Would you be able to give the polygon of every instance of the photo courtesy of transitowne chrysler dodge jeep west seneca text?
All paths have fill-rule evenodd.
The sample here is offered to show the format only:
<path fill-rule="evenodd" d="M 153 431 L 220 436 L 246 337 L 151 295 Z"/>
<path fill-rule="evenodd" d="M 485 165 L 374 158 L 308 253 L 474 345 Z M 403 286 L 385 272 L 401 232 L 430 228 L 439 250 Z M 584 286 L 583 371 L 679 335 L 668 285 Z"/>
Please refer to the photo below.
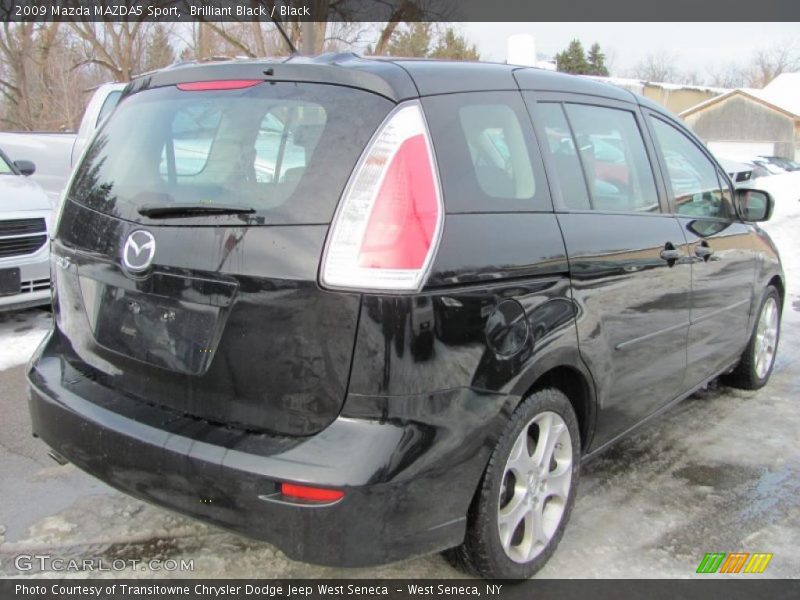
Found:
<path fill-rule="evenodd" d="M 664 109 L 626 91 L 583 78 L 501 64 L 369 59 L 349 54 L 283 61 L 237 61 L 179 66 L 144 75 L 128 85 L 115 112 L 101 126 L 72 177 L 53 237 L 54 328 L 28 366 L 32 431 L 63 458 L 130 495 L 269 541 L 293 559 L 326 565 L 365 566 L 443 550 L 453 564 L 487 579 L 532 576 L 555 551 L 574 503 L 582 458 L 596 454 L 640 423 L 719 376 L 741 388 L 756 389 L 768 383 L 777 347 L 785 284 L 777 250 L 756 222 L 769 218 L 774 201 L 766 192 L 734 187 L 702 143 Z"/>

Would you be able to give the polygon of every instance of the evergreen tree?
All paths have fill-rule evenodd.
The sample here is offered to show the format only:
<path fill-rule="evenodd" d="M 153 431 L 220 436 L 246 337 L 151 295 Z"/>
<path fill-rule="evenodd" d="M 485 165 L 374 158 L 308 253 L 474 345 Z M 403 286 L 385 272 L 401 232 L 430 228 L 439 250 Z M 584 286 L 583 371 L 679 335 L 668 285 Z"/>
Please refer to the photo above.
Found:
<path fill-rule="evenodd" d="M 588 74 L 590 70 L 590 66 L 583 47 L 581 43 L 578 39 L 573 39 L 570 43 L 567 49 L 556 55 L 556 62 L 558 71 L 575 74 Z"/>
<path fill-rule="evenodd" d="M 432 28 L 431 23 L 419 22 L 415 22 L 395 35 L 387 49 L 387 54 L 392 56 L 409 57 L 427 57 L 432 41 Z"/>
<path fill-rule="evenodd" d="M 448 27 L 445 32 L 439 39 L 433 51 L 429 53 L 430 57 L 435 58 L 461 60 L 479 60 L 480 58 L 476 45 L 470 44 L 464 36 L 457 34 L 453 27 Z"/>
<path fill-rule="evenodd" d="M 147 40 L 143 67 L 145 71 L 153 70 L 165 67 L 175 62 L 175 53 L 170 41 L 170 33 L 166 27 L 161 23 L 157 23 L 153 25 Z"/>
<path fill-rule="evenodd" d="M 609 72 L 605 64 L 606 55 L 601 50 L 599 44 L 595 42 L 590 48 L 588 56 L 589 70 L 590 75 L 602 76 L 607 77 Z"/>
<path fill-rule="evenodd" d="M 387 49 L 387 54 L 394 56 L 464 60 L 479 60 L 480 58 L 476 45 L 472 44 L 462 35 L 458 34 L 454 28 L 449 27 L 441 34 L 431 23 L 415 22 L 409 24 L 394 35 Z"/>

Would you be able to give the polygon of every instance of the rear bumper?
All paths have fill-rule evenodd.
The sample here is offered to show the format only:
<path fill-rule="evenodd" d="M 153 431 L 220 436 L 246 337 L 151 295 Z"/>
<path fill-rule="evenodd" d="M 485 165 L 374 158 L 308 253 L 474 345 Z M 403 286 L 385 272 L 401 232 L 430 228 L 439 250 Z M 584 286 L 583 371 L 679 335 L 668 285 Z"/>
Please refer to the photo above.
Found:
<path fill-rule="evenodd" d="M 28 372 L 30 409 L 34 433 L 73 464 L 130 495 L 272 543 L 294 560 L 333 566 L 362 566 L 385 563 L 458 545 L 463 540 L 467 509 L 487 459 L 498 420 L 486 417 L 504 411 L 505 400 L 464 390 L 444 392 L 440 397 L 419 397 L 431 410 L 417 410 L 416 419 L 393 418 L 384 405 L 384 420 L 363 417 L 384 401 L 373 398 L 357 398 L 349 402 L 360 415 L 341 416 L 318 435 L 305 438 L 276 438 L 217 427 L 204 421 L 166 414 L 153 407 L 133 403 L 81 375 L 58 356 L 47 355 L 47 343 L 43 354 L 34 359 Z M 305 506 L 275 501 L 280 481 L 290 481 L 345 490 L 344 498 L 332 506 Z M 398 416 L 416 400 L 405 398 L 393 402 Z M 452 420 L 460 412 L 461 423 Z"/>

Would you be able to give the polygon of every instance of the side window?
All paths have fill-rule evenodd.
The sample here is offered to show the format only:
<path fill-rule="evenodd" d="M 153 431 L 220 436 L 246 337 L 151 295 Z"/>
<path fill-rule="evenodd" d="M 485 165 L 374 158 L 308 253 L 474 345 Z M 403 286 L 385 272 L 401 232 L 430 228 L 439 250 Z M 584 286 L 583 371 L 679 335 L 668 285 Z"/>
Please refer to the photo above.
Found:
<path fill-rule="evenodd" d="M 591 205 L 584 179 L 581 175 L 581 165 L 568 123 L 561 104 L 553 103 L 539 103 L 537 109 L 545 132 L 546 142 L 555 164 L 556 174 L 558 178 L 564 201 L 569 208 L 579 210 L 591 209 Z"/>
<path fill-rule="evenodd" d="M 730 183 L 729 184 L 729 179 L 723 171 L 719 170 L 717 172 L 720 184 L 721 192 L 723 198 L 723 202 L 729 206 L 731 211 L 733 211 L 733 190 Z"/>
<path fill-rule="evenodd" d="M 530 212 L 553 211 L 539 149 L 527 109 L 519 92 L 496 91 L 461 93 L 425 97 L 421 99 L 433 145 L 447 213 L 510 212 Z"/>
<path fill-rule="evenodd" d="M 491 197 L 501 199 L 531 199 L 535 193 L 535 182 L 525 142 L 519 122 L 511 108 L 502 104 L 474 104 L 459 108 L 459 114 L 461 129 L 464 135 L 478 183 L 485 194 Z"/>
<path fill-rule="evenodd" d="M 677 214 L 699 217 L 707 217 L 730 218 L 733 213 L 728 186 L 719 177 L 715 166 L 695 144 L 690 138 L 676 128 L 657 118 L 651 119 L 657 142 L 665 161 L 674 199 Z"/>
<path fill-rule="evenodd" d="M 633 113 L 627 110 L 575 104 L 566 104 L 565 109 L 575 137 L 575 141 L 588 184 L 592 206 L 595 210 L 608 211 L 657 212 L 660 208 L 653 174 L 642 136 Z"/>
<path fill-rule="evenodd" d="M 121 97 L 122 93 L 121 91 L 111 91 L 108 95 L 102 105 L 97 118 L 95 126 L 99 125 L 106 116 L 112 112 L 117 105 Z"/>

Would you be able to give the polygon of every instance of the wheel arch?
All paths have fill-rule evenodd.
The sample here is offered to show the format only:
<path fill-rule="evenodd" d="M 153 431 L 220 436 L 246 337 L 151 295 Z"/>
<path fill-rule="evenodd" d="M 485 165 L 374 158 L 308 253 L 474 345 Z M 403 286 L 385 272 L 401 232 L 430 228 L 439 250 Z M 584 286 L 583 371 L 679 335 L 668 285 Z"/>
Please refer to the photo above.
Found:
<path fill-rule="evenodd" d="M 767 286 L 772 286 L 776 288 L 778 292 L 781 302 L 781 309 L 784 305 L 785 301 L 785 284 L 782 277 L 776 273 L 772 278 L 768 281 Z"/>
<path fill-rule="evenodd" d="M 590 383 L 581 371 L 571 366 L 564 365 L 553 368 L 540 376 L 529 391 L 526 397 L 541 389 L 554 388 L 562 392 L 569 400 L 577 417 L 581 439 L 581 448 L 584 453 L 588 447 L 593 428 L 595 411 L 594 404 L 594 399 Z"/>
<path fill-rule="evenodd" d="M 570 349 L 565 348 L 550 355 L 545 360 L 539 359 L 518 383 L 515 392 L 520 398 L 519 403 L 537 391 L 549 387 L 556 388 L 567 396 L 574 409 L 578 421 L 581 437 L 581 448 L 584 453 L 590 446 L 594 432 L 597 413 L 597 398 L 594 379 L 580 357 L 577 348 Z"/>

